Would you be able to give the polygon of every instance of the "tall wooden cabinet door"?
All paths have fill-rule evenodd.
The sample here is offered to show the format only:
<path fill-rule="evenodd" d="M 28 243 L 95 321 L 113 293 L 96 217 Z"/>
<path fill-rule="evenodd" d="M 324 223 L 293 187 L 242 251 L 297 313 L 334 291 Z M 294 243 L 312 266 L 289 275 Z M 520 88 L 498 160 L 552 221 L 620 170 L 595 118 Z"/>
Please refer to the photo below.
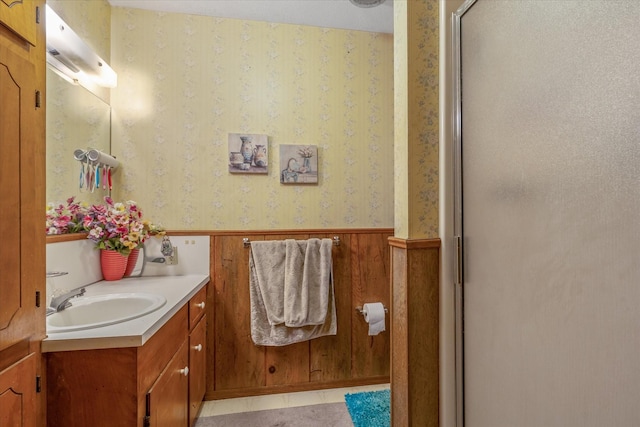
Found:
<path fill-rule="evenodd" d="M 10 426 L 33 427 L 36 425 L 36 391 L 35 384 L 36 362 L 36 354 L 31 354 L 15 364 L 0 372 L 0 426 Z"/>
<path fill-rule="evenodd" d="M 193 425 L 204 397 L 206 386 L 206 316 L 205 314 L 191 332 L 189 339 L 189 366 L 190 370 L 189 375 L 189 426 Z"/>
<path fill-rule="evenodd" d="M 35 2 L 31 0 L 0 0 L 0 22 L 28 41 L 31 45 L 35 46 L 36 42 L 36 20 L 37 6 Z M 45 11 L 41 10 L 38 12 L 43 15 Z"/>
<path fill-rule="evenodd" d="M 0 207 L 0 246 L 0 350 L 32 334 L 35 329 L 36 312 L 35 301 L 35 284 L 30 281 L 21 281 L 21 251 L 16 249 L 16 242 L 24 241 L 21 234 L 23 213 L 21 209 L 21 183 L 21 148 L 33 147 L 36 143 L 35 124 L 36 123 L 34 65 L 12 51 L 0 42 Z"/>
<path fill-rule="evenodd" d="M 188 356 L 187 341 L 185 341 L 156 381 L 148 393 L 147 398 L 148 405 L 147 412 L 151 427 L 183 427 L 187 426 L 188 420 L 188 377 L 189 373 L 188 364 Z"/>

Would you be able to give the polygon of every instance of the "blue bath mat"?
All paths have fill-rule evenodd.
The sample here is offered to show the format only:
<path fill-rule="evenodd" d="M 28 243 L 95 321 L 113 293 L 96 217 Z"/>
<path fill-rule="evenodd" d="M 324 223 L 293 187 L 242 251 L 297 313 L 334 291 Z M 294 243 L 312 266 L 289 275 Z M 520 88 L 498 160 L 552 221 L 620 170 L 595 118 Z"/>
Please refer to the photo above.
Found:
<path fill-rule="evenodd" d="M 349 394 L 345 394 L 345 402 L 355 427 L 390 427 L 390 390 L 382 390 L 378 391 L 364 392 Z"/>

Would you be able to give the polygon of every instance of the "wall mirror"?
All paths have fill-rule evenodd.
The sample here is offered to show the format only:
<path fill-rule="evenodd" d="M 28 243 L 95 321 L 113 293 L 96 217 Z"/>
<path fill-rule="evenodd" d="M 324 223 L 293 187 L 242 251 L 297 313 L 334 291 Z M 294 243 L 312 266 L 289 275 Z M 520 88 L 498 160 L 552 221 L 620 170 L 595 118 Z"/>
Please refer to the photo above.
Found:
<path fill-rule="evenodd" d="M 73 84 L 65 80 L 47 65 L 46 80 L 47 85 L 46 108 L 46 202 L 63 203 L 71 196 L 75 196 L 77 200 L 93 204 L 102 202 L 104 196 L 108 194 L 108 190 L 99 189 L 87 190 L 86 183 L 80 186 L 81 169 L 85 165 L 74 158 L 74 150 L 94 148 L 106 153 L 110 153 L 110 128 L 111 108 L 107 103 L 81 85 Z"/>

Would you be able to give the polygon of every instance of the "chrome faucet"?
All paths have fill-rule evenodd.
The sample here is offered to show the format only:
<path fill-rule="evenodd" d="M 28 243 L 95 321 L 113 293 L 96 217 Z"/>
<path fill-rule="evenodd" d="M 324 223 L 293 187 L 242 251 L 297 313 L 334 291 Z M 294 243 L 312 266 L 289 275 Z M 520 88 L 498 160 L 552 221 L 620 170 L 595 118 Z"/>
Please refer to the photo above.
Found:
<path fill-rule="evenodd" d="M 71 291 L 59 296 L 55 297 L 51 299 L 50 307 L 47 308 L 47 315 L 62 311 L 67 308 L 71 306 L 70 299 L 84 295 L 86 291 L 84 287 Z"/>

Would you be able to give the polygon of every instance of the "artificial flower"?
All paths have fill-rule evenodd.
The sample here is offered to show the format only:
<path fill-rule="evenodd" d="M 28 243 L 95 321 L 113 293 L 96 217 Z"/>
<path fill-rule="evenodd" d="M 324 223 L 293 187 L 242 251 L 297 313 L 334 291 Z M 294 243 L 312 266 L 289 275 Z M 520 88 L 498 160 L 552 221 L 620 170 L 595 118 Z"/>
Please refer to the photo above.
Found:
<path fill-rule="evenodd" d="M 75 197 L 71 197 L 66 201 L 66 205 L 60 203 L 56 204 L 51 202 L 47 204 L 46 211 L 46 235 L 54 235 L 80 232 L 84 230 L 83 220 L 89 208 L 86 203 L 79 202 L 75 202 Z"/>
<path fill-rule="evenodd" d="M 154 225 L 146 220 L 142 220 L 142 211 L 133 200 L 122 203 L 116 203 L 109 197 L 105 197 L 105 205 L 94 205 L 89 208 L 84 218 L 84 228 L 88 233 L 87 238 L 95 242 L 99 249 L 114 250 L 124 255 L 128 255 L 132 250 L 140 247 L 151 235 L 164 235 L 164 229 Z"/>

